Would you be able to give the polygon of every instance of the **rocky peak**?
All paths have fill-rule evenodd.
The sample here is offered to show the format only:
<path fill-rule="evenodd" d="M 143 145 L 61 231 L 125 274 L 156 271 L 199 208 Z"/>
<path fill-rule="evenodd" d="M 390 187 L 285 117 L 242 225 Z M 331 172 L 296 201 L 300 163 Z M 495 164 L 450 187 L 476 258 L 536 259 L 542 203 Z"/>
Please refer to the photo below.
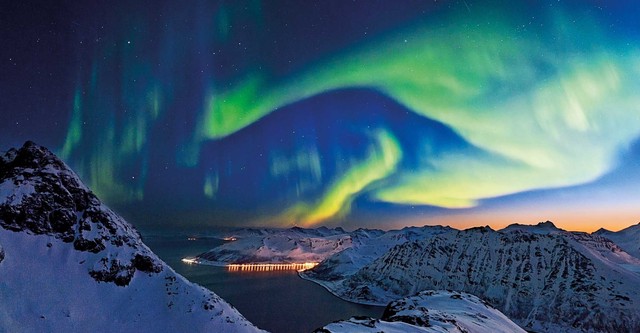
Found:
<path fill-rule="evenodd" d="M 491 228 L 491 227 L 487 225 L 488 226 L 484 226 L 472 227 L 465 230 L 465 231 L 469 232 L 473 232 L 486 233 L 495 231 Z"/>
<path fill-rule="evenodd" d="M 500 230 L 502 232 L 515 232 L 513 231 L 525 232 L 543 234 L 561 232 L 565 230 L 557 228 L 553 222 L 549 221 L 544 222 L 540 222 L 535 225 L 530 225 L 515 223 L 510 225 L 505 228 Z"/>
<path fill-rule="evenodd" d="M 4 178 L 8 175 L 10 175 L 10 171 L 18 171 L 26 169 L 43 169 L 47 167 L 50 167 L 56 170 L 63 170 L 68 169 L 65 164 L 46 148 L 38 145 L 32 141 L 28 141 L 19 149 L 12 148 L 3 155 L 0 159 L 0 177 Z"/>
<path fill-rule="evenodd" d="M 105 206 L 100 201 L 81 181 L 77 175 L 56 156 L 46 148 L 29 141 L 19 149 L 10 149 L 0 159 L 0 227 L 15 232 L 24 232 L 37 235 L 48 235 L 74 245 L 75 250 L 106 254 L 98 260 L 94 268 L 90 273 L 97 280 L 124 285 L 128 284 L 136 270 L 148 272 L 159 272 L 162 266 L 149 255 L 151 251 L 142 244 L 139 233 L 131 226 Z M 126 251 L 104 251 L 110 247 L 126 248 Z"/>
<path fill-rule="evenodd" d="M 73 212 L 87 211 L 91 207 L 99 206 L 101 202 L 81 182 L 77 176 L 59 159 L 47 149 L 28 140 L 19 150 L 13 149 L 9 150 L 0 160 L 0 226 L 13 231 L 26 231 L 36 234 L 50 234 L 69 242 L 75 239 L 75 226 L 77 222 Z"/>
<path fill-rule="evenodd" d="M 543 222 L 539 222 L 537 225 L 538 227 L 550 229 L 558 229 L 552 221 L 546 220 L 548 221 Z"/>
<path fill-rule="evenodd" d="M 600 235 L 611 233 L 612 231 L 609 230 L 601 227 L 602 228 L 600 228 L 594 232 L 593 233 L 593 234 Z"/>

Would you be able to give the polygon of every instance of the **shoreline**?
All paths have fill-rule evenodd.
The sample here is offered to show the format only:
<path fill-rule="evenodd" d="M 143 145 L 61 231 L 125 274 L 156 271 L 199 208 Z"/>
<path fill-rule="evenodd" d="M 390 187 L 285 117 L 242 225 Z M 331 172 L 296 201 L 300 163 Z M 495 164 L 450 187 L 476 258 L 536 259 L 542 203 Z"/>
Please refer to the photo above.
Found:
<path fill-rule="evenodd" d="M 334 296 L 344 301 L 356 304 L 363 305 L 381 307 L 386 307 L 388 303 L 378 303 L 362 301 L 358 301 L 346 298 L 339 295 L 325 282 L 321 280 L 314 279 L 305 275 L 303 270 L 302 272 L 298 272 L 298 276 L 302 279 L 315 283 L 321 286 Z"/>
<path fill-rule="evenodd" d="M 380 307 L 382 308 L 386 307 L 388 303 L 380 303 L 363 301 L 359 301 L 351 299 L 346 298 L 338 294 L 330 285 L 330 284 L 324 281 L 315 279 L 310 277 L 306 275 L 304 270 L 300 271 L 296 271 L 297 275 L 302 279 L 316 284 L 324 288 L 328 292 L 332 295 L 344 301 L 351 303 L 360 305 Z M 186 257 L 181 259 L 183 263 L 194 265 L 199 265 L 219 267 L 223 267 L 227 268 L 231 265 L 243 265 L 241 264 L 234 264 L 223 262 L 212 261 L 204 260 L 200 260 L 193 258 Z M 272 264 L 276 265 L 281 264 L 290 264 L 288 263 L 250 263 L 253 264 Z"/>
<path fill-rule="evenodd" d="M 304 271 L 296 271 L 298 277 L 304 280 L 315 283 L 323 288 L 327 291 L 332 295 L 338 298 L 343 301 L 355 304 L 379 307 L 383 308 L 387 306 L 387 303 L 379 303 L 362 301 L 358 301 L 346 298 L 341 296 L 334 291 L 329 284 L 324 281 L 315 279 L 308 276 L 304 274 Z M 235 265 L 228 263 L 219 261 L 199 260 L 192 258 L 184 257 L 186 258 L 182 258 L 182 262 L 191 265 L 198 265 L 220 267 L 229 267 L 229 265 Z M 288 263 L 264 263 L 267 264 L 290 264 Z M 254 264 L 262 264 L 260 263 L 251 263 Z"/>
<path fill-rule="evenodd" d="M 232 263 L 217 261 L 202 260 L 196 257 L 183 257 L 180 262 L 191 265 L 198 265 L 218 267 L 223 267 L 232 270 L 255 270 L 259 271 L 286 270 L 291 270 L 299 272 L 310 269 L 319 264 L 318 262 L 304 262 L 300 263 L 294 262 L 260 262 L 238 263 Z"/>

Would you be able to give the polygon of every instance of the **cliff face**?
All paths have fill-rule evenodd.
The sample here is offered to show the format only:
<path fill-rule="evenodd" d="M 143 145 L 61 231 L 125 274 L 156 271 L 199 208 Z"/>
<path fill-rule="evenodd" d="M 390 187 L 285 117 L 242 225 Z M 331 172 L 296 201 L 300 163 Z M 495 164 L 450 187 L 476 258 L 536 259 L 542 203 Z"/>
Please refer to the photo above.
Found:
<path fill-rule="evenodd" d="M 84 186 L 77 176 L 61 161 L 45 148 L 28 141 L 20 150 L 10 150 L 4 157 L 0 166 L 0 177 L 3 181 L 0 187 L 5 200 L 0 204 L 0 226 L 7 230 L 35 235 L 48 235 L 72 245 L 75 250 L 80 251 L 101 254 L 101 258 L 90 271 L 90 275 L 99 281 L 110 282 L 123 286 L 129 284 L 135 272 L 160 273 L 163 268 L 160 261 L 152 257 L 149 249 L 143 245 L 136 230 L 100 202 L 98 198 Z M 125 248 L 128 250 L 115 252 L 107 251 L 107 247 Z"/>
<path fill-rule="evenodd" d="M 129 331 L 142 328 L 181 331 L 227 331 L 248 332 L 259 331 L 234 309 L 214 294 L 189 282 L 161 261 L 141 240 L 139 233 L 129 224 L 103 204 L 62 161 L 45 148 L 28 141 L 22 148 L 10 150 L 0 158 L 0 279 L 0 326 L 11 331 Z"/>

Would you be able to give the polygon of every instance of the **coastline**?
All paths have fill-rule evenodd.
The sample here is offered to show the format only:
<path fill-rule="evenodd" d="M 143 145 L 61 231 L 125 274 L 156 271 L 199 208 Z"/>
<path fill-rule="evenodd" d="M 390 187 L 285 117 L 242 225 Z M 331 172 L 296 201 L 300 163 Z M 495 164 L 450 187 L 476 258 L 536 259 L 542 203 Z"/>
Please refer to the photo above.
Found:
<path fill-rule="evenodd" d="M 321 286 L 334 296 L 348 302 L 356 304 L 381 307 L 386 307 L 388 303 L 378 303 L 372 302 L 362 301 L 346 298 L 338 294 L 331 288 L 330 284 L 324 281 L 320 280 L 314 279 L 304 274 L 304 270 L 300 272 L 298 272 L 298 276 L 303 279 L 309 281 L 313 282 Z"/>

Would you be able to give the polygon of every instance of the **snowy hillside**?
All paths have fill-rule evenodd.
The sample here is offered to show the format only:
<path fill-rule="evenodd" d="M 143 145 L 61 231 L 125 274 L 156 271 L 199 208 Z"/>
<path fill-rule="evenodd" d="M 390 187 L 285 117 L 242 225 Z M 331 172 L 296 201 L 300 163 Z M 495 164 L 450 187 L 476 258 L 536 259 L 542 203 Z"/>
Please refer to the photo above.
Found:
<path fill-rule="evenodd" d="M 136 230 L 100 202 L 62 162 L 46 149 L 28 141 L 21 149 L 8 151 L 0 160 L 0 327 L 8 332 L 213 332 L 253 332 L 260 331 L 232 307 L 210 291 L 189 282 L 165 264 L 143 244 Z"/>
<path fill-rule="evenodd" d="M 428 289 L 444 289 L 468 292 L 486 300 L 523 327 L 534 330 L 566 332 L 591 331 L 631 332 L 640 330 L 640 277 L 634 270 L 640 266 L 640 262 L 626 253 L 606 238 L 582 233 L 556 232 L 546 234 L 522 231 L 498 232 L 485 227 L 461 231 L 453 230 L 419 240 L 398 245 L 351 276 L 341 279 L 322 274 L 322 265 L 304 273 L 306 277 L 316 281 L 344 299 L 362 303 L 381 304 Z"/>
<path fill-rule="evenodd" d="M 241 229 L 228 234 L 227 239 L 233 240 L 201 254 L 196 257 L 196 262 L 201 264 L 224 265 L 230 263 L 294 263 L 319 262 L 330 256 L 352 246 L 352 239 L 343 229 L 330 229 L 326 228 L 306 229 L 295 227 L 288 229 Z"/>
<path fill-rule="evenodd" d="M 359 268 L 363 267 L 382 255 L 395 245 L 423 238 L 453 229 L 439 226 L 426 226 L 424 227 L 407 227 L 400 230 L 385 231 L 372 229 L 358 229 L 352 232 L 347 232 L 341 228 L 330 229 L 325 227 L 314 229 L 307 229 L 296 227 L 288 229 L 275 229 L 269 228 L 257 229 L 251 228 L 232 230 L 218 236 L 233 240 L 194 257 L 196 262 L 202 264 L 223 265 L 231 263 L 261 263 L 324 262 L 320 265 L 325 269 L 325 275 L 334 275 L 338 278 L 355 273 Z"/>
<path fill-rule="evenodd" d="M 358 229 L 351 233 L 352 241 L 352 246 L 334 255 L 327 258 L 318 265 L 313 271 L 301 274 L 301 277 L 308 278 L 310 274 L 314 276 L 323 276 L 319 279 L 314 279 L 314 281 L 322 285 L 329 284 L 333 281 L 340 280 L 355 273 L 363 267 L 371 263 L 395 246 L 410 241 L 415 241 L 453 230 L 452 228 L 439 226 L 426 226 L 422 227 L 408 227 L 398 230 L 393 230 L 385 232 L 377 230 Z M 332 287 L 326 288 L 331 291 Z"/>
<path fill-rule="evenodd" d="M 611 240 L 627 252 L 637 258 L 640 258 L 640 223 L 638 223 L 617 232 L 614 232 L 603 229 L 596 231 L 595 234 L 605 237 Z"/>
<path fill-rule="evenodd" d="M 449 333 L 461 333 L 465 332 L 484 333 L 517 333 L 525 331 L 510 320 L 505 315 L 477 297 L 470 294 L 446 291 L 423 291 L 416 295 L 391 302 L 387 307 L 381 319 L 364 318 L 360 317 L 342 321 L 335 322 L 317 330 L 316 333 L 375 333 L 379 332 L 394 333 L 416 332 Z"/>

